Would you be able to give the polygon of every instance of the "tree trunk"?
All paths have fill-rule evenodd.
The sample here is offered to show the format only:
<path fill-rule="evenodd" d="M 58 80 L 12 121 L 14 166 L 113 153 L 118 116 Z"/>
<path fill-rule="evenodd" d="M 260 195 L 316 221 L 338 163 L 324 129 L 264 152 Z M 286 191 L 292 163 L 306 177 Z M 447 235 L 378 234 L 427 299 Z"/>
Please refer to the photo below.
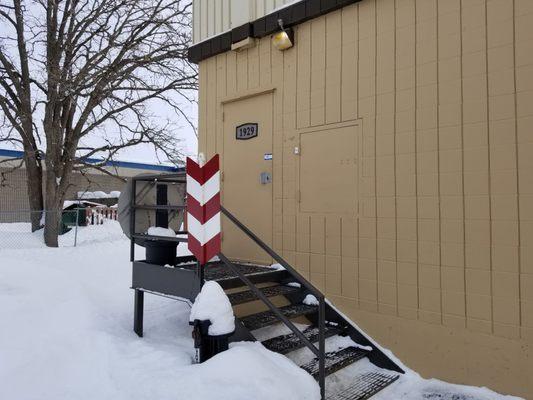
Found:
<path fill-rule="evenodd" d="M 31 214 L 30 216 L 32 233 L 34 232 L 42 227 L 41 216 L 42 218 L 42 211 L 44 208 L 43 193 L 42 189 L 43 185 L 42 168 L 39 162 L 34 155 L 28 155 L 27 151 L 25 157 L 25 161 L 27 180 L 26 178 L 29 203 Z"/>
<path fill-rule="evenodd" d="M 45 216 L 44 239 L 46 246 L 51 247 L 58 247 L 58 239 L 62 208 L 63 200 L 60 192 L 58 189 L 59 184 L 57 183 L 56 176 L 51 164 L 47 161 L 46 176 L 45 199 L 46 209 Z"/>
<path fill-rule="evenodd" d="M 51 247 L 58 247 L 58 240 L 61 215 L 61 210 L 52 210 L 48 209 L 45 213 L 45 218 L 44 239 L 46 246 Z"/>

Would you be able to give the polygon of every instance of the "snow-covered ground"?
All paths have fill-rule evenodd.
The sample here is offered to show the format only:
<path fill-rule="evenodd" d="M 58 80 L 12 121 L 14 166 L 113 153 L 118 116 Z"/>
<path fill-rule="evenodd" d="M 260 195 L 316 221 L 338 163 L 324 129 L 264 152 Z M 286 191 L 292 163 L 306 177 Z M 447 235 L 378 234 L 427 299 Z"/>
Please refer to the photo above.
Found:
<path fill-rule="evenodd" d="M 116 222 L 108 221 L 103 225 L 80 228 L 77 247 L 44 248 L 41 234 L 27 232 L 22 225 L 0 224 L 1 232 L 15 231 L 26 236 L 25 248 L 10 249 L 0 245 L 0 399 L 13 400 L 52 399 L 56 400 L 153 399 L 193 400 L 222 399 L 314 400 L 319 398 L 318 387 L 312 378 L 286 357 L 268 351 L 257 343 L 237 343 L 228 351 L 200 365 L 193 364 L 195 355 L 189 323 L 190 306 L 185 303 L 149 295 L 145 296 L 145 338 L 138 338 L 132 331 L 133 294 L 129 287 L 131 280 L 131 269 L 129 261 L 129 241 L 125 238 Z M 424 380 L 410 371 L 396 383 L 379 394 L 375 399 L 499 400 L 505 398 L 485 389 L 451 385 L 435 380 Z M 361 361 L 327 379 L 330 385 L 341 387 L 355 370 L 375 368 L 369 363 Z M 294 361 L 300 363 L 308 357 L 304 351 L 290 355 Z M 337 339 L 328 343 L 331 349 L 344 345 Z M 261 332 L 266 337 L 279 333 L 279 329 Z M 69 240 L 69 233 L 60 240 Z"/>

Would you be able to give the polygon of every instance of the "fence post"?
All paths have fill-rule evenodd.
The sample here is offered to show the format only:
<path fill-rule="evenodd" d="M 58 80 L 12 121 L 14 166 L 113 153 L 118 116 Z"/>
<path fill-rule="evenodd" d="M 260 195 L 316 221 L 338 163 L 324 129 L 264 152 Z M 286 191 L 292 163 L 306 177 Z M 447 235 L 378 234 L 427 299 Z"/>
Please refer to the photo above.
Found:
<path fill-rule="evenodd" d="M 77 245 L 77 242 L 78 226 L 79 211 L 79 207 L 77 207 L 76 210 L 76 221 L 75 230 L 74 247 L 78 246 Z"/>

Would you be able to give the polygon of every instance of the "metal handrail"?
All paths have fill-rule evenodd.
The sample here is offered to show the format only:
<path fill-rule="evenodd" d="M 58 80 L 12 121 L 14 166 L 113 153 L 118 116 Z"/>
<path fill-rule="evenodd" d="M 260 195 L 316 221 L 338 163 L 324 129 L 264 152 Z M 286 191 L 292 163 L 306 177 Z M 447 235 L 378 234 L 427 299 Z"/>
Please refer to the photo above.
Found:
<path fill-rule="evenodd" d="M 221 205 L 221 212 L 229 219 L 244 233 L 281 265 L 285 268 L 286 271 L 316 297 L 319 302 L 318 313 L 318 326 L 319 330 L 318 341 L 318 349 L 264 294 L 226 257 L 221 253 L 218 254 L 220 260 L 234 272 L 250 289 L 255 295 L 267 305 L 270 309 L 318 358 L 319 362 L 319 382 L 321 393 L 321 399 L 325 400 L 325 298 L 323 294 L 309 282 L 279 255 L 225 208 Z"/>
<path fill-rule="evenodd" d="M 324 297 L 322 293 L 315 287 L 311 283 L 306 281 L 306 279 L 280 256 L 265 243 L 247 227 L 242 223 L 232 214 L 225 208 L 221 205 L 221 212 L 227 217 L 238 227 L 258 245 L 264 250 L 275 260 L 286 269 L 289 273 L 303 284 L 317 299 L 320 297 Z"/>
<path fill-rule="evenodd" d="M 250 289 L 253 293 L 269 307 L 271 311 L 291 329 L 305 344 L 316 356 L 319 356 L 319 350 L 305 336 L 267 297 L 240 271 L 238 269 L 230 260 L 221 253 L 218 254 L 221 261 L 233 271 Z"/>

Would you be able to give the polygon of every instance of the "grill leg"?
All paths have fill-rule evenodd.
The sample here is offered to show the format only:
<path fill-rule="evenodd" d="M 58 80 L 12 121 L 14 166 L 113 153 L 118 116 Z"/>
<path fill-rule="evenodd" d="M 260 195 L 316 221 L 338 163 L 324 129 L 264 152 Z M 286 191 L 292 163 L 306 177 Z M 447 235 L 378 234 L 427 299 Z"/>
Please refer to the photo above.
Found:
<path fill-rule="evenodd" d="M 144 291 L 137 289 L 135 289 L 134 306 L 134 331 L 139 337 L 143 337 L 143 324 L 144 302 Z"/>

